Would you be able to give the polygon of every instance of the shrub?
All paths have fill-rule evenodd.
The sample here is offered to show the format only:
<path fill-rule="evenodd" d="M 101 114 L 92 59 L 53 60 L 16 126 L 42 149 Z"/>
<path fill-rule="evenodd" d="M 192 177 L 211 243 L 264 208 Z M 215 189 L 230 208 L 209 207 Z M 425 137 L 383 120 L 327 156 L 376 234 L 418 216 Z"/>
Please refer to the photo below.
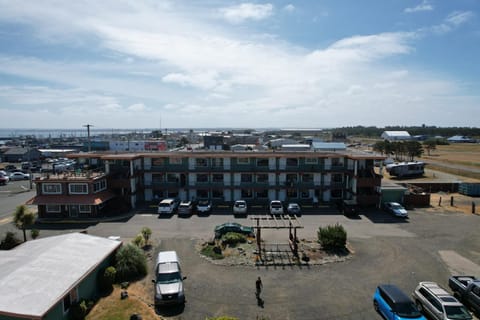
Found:
<path fill-rule="evenodd" d="M 115 283 L 116 271 L 115 267 L 111 266 L 107 267 L 109 268 L 106 268 L 102 275 L 100 279 L 100 286 L 101 290 L 105 292 L 109 292 L 113 290 L 113 285 L 114 281 Z"/>
<path fill-rule="evenodd" d="M 39 233 L 40 233 L 38 229 L 31 229 L 31 237 L 32 239 L 36 239 L 39 235 Z"/>
<path fill-rule="evenodd" d="M 202 254 L 205 256 L 209 257 L 216 260 L 225 258 L 224 257 L 223 254 L 222 255 L 220 247 L 213 245 L 209 244 L 202 248 L 201 253 Z"/>
<path fill-rule="evenodd" d="M 334 226 L 330 225 L 323 228 L 319 226 L 318 235 L 318 240 L 322 246 L 326 250 L 340 250 L 344 249 L 346 244 L 347 234 L 345 230 L 341 225 L 337 223 Z"/>
<path fill-rule="evenodd" d="M 21 243 L 21 240 L 17 238 L 15 233 L 8 231 L 10 232 L 7 232 L 4 238 L 0 243 L 0 250 L 9 250 L 15 247 Z"/>
<path fill-rule="evenodd" d="M 143 235 L 144 234 L 140 233 L 136 235 L 136 236 L 132 241 L 132 243 L 136 245 L 137 247 L 141 248 L 145 244 L 145 240 Z"/>
<path fill-rule="evenodd" d="M 145 241 L 145 245 L 148 245 L 149 240 L 152 233 L 152 231 L 151 229 L 147 227 L 143 227 L 141 231 L 141 235 L 142 234 Z"/>
<path fill-rule="evenodd" d="M 120 248 L 117 252 L 116 257 L 116 280 L 120 282 L 121 281 L 126 281 L 139 279 L 147 274 L 147 261 L 144 253 L 141 249 L 136 246 L 132 244 L 126 244 Z"/>
<path fill-rule="evenodd" d="M 221 239 L 223 244 L 226 245 L 228 245 L 232 247 L 236 246 L 239 243 L 245 243 L 247 240 L 246 236 L 242 234 L 234 232 L 229 232 L 224 235 L 223 235 Z"/>
<path fill-rule="evenodd" d="M 83 320 L 93 306 L 93 302 L 82 299 L 71 306 L 69 310 L 69 319 L 76 320 Z"/>

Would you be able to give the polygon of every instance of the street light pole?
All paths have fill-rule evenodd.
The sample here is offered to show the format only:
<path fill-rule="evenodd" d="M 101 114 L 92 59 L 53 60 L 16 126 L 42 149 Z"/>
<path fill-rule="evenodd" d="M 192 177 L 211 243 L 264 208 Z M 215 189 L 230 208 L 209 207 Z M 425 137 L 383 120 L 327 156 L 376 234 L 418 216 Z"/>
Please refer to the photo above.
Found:
<path fill-rule="evenodd" d="M 89 153 L 91 152 L 91 148 L 90 131 L 90 127 L 94 127 L 92 126 L 94 125 L 88 124 L 82 126 L 87 128 L 87 132 L 88 146 L 88 151 Z"/>

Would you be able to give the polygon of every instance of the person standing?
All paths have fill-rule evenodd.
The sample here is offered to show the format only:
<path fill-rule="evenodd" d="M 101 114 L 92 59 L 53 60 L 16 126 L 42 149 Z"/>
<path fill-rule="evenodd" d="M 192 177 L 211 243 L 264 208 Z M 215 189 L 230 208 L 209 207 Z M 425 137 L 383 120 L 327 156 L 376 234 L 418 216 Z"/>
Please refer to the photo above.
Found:
<path fill-rule="evenodd" d="M 257 299 L 260 299 L 260 295 L 263 287 L 262 281 L 260 277 L 261 276 L 259 276 L 256 281 L 256 295 Z"/>

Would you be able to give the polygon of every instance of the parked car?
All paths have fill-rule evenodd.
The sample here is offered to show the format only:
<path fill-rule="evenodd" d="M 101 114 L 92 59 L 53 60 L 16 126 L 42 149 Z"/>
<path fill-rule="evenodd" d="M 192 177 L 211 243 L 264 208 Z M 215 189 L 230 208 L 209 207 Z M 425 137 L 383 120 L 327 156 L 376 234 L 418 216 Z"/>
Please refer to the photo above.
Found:
<path fill-rule="evenodd" d="M 434 282 L 420 282 L 414 291 L 412 295 L 418 309 L 423 312 L 432 319 L 439 320 L 470 320 L 472 317 L 466 308 L 455 298 L 444 289 Z"/>
<path fill-rule="evenodd" d="M 183 201 L 179 204 L 178 209 L 178 215 L 189 215 L 192 213 L 193 205 L 191 201 Z"/>
<path fill-rule="evenodd" d="M 284 210 L 282 202 L 278 200 L 273 200 L 272 202 L 271 200 L 269 207 L 269 211 L 271 215 L 280 215 L 284 213 Z"/>
<path fill-rule="evenodd" d="M 390 320 L 413 319 L 419 319 L 426 320 L 419 311 L 411 299 L 395 285 L 389 284 L 383 284 L 378 286 L 373 296 L 373 303 L 375 310 L 381 314 L 386 319 Z"/>
<path fill-rule="evenodd" d="M 161 200 L 158 206 L 158 211 L 156 211 L 160 214 L 173 214 L 177 209 L 179 205 L 179 201 L 175 199 L 169 198 L 167 199 L 165 199 Z"/>
<path fill-rule="evenodd" d="M 301 208 L 299 204 L 297 203 L 289 203 L 287 207 L 287 210 L 288 214 L 293 215 L 297 215 L 297 216 L 301 214 Z"/>
<path fill-rule="evenodd" d="M 9 177 L 6 175 L 1 175 L 0 173 L 0 185 L 6 185 L 9 181 Z"/>
<path fill-rule="evenodd" d="M 480 313 L 480 280 L 473 276 L 453 276 L 449 278 L 449 286 L 454 293 L 455 296 L 459 298 L 462 303 L 471 308 L 479 315 Z"/>
<path fill-rule="evenodd" d="M 212 209 L 212 205 L 211 201 L 207 200 L 199 200 L 196 206 L 196 209 L 198 213 L 209 213 Z"/>
<path fill-rule="evenodd" d="M 396 202 L 385 202 L 384 205 L 385 210 L 389 212 L 398 217 L 407 218 L 408 218 L 408 213 L 406 209 L 403 206 Z"/>
<path fill-rule="evenodd" d="M 248 226 L 244 226 L 238 223 L 232 222 L 229 222 L 218 225 L 214 228 L 215 238 L 220 238 L 225 234 L 229 232 L 234 232 L 242 234 L 249 236 L 254 237 L 254 230 L 253 228 Z"/>
<path fill-rule="evenodd" d="M 237 200 L 234 202 L 233 209 L 233 213 L 236 214 L 247 214 L 247 204 L 245 200 Z"/>
<path fill-rule="evenodd" d="M 30 179 L 30 175 L 22 172 L 12 172 L 9 177 L 11 181 L 22 180 L 26 180 Z"/>
<path fill-rule="evenodd" d="M 180 264 L 177 253 L 174 251 L 162 251 L 158 253 L 155 269 L 155 273 L 156 279 L 152 280 L 155 286 L 154 301 L 156 306 L 179 304 L 185 303 L 185 299 L 183 281 L 187 278 L 182 276 Z"/>

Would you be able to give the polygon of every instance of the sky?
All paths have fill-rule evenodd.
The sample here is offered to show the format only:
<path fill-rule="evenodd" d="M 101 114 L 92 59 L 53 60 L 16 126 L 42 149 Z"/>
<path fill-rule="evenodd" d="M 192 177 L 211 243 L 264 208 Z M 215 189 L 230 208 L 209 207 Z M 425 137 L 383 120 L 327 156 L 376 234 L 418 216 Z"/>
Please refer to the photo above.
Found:
<path fill-rule="evenodd" d="M 310 0 L 250 2 L 210 0 L 172 1 L 148 0 L 79 0 L 75 1 L 39 0 L 0 1 L 0 128 L 54 128 L 77 129 L 88 123 L 99 128 L 327 128 L 347 126 L 414 126 L 421 125 L 478 127 L 480 115 L 480 0 Z"/>

